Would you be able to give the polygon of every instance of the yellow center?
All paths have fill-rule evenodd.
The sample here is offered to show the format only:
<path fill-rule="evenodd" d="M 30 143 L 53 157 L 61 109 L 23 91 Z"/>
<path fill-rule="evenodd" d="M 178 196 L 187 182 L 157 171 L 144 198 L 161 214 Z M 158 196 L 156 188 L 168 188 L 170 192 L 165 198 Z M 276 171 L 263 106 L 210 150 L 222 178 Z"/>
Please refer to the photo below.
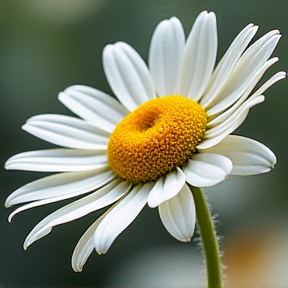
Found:
<path fill-rule="evenodd" d="M 171 171 L 175 166 L 180 166 L 195 153 L 196 147 L 204 138 L 205 128 L 207 121 L 207 115 L 203 107 L 194 101 L 178 95 L 173 95 L 154 99 L 146 102 L 128 115 L 119 123 L 111 135 L 108 145 L 108 159 L 111 169 L 120 177 L 134 183 L 145 182 L 155 180 Z"/>

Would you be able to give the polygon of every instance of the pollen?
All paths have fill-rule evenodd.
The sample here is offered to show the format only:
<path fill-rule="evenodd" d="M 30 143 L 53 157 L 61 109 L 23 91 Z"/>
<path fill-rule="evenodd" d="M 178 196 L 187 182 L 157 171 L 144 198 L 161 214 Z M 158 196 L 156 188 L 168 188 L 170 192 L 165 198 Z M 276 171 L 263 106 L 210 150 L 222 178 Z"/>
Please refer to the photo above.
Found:
<path fill-rule="evenodd" d="M 116 127 L 110 137 L 108 145 L 108 161 L 112 170 L 120 177 L 134 183 L 153 181 L 167 174 L 175 167 L 180 166 L 186 162 L 196 151 L 196 146 L 203 140 L 207 121 L 207 115 L 203 107 L 196 102 L 179 95 L 171 95 L 147 101 L 125 117 Z"/>

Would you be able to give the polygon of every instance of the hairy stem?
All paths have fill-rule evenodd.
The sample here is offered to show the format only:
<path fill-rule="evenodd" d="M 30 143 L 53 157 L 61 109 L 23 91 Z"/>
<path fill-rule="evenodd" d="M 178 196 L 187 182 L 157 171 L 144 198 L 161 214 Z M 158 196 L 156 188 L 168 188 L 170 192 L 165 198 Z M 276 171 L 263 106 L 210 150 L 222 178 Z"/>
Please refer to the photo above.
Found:
<path fill-rule="evenodd" d="M 203 246 L 205 254 L 207 271 L 207 276 L 208 288 L 222 288 L 221 265 L 219 250 L 219 247 L 216 234 L 211 216 L 206 200 L 205 196 L 201 188 L 194 187 L 189 185 L 190 188 L 194 197 L 195 204 L 196 208 L 196 212 L 198 224 L 200 231 Z"/>

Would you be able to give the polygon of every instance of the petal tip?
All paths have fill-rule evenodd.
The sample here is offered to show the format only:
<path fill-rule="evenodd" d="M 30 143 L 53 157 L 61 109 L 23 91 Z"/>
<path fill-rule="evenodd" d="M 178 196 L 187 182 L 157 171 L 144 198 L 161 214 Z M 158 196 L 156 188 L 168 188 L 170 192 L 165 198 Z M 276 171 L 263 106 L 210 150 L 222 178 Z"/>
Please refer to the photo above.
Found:
<path fill-rule="evenodd" d="M 148 198 L 148 203 L 147 203 L 150 208 L 155 208 L 159 205 L 156 203 L 154 203 L 156 202 L 152 200 L 154 199 L 150 200 L 152 199 L 149 199 L 149 195 Z"/>
<path fill-rule="evenodd" d="M 176 16 L 172 16 L 172 18 L 171 16 L 169 20 L 171 21 L 175 21 L 179 22 L 180 21 Z"/>
<path fill-rule="evenodd" d="M 111 53 L 114 49 L 114 45 L 116 44 L 108 44 L 104 47 L 103 52 L 104 57 L 107 53 Z"/>
<path fill-rule="evenodd" d="M 23 244 L 23 249 L 26 250 L 27 250 L 30 245 L 34 243 L 37 239 L 38 238 L 34 239 L 33 235 L 32 237 L 29 235 L 28 235 Z"/>
<path fill-rule="evenodd" d="M 8 217 L 8 222 L 11 223 L 14 215 L 12 212 Z"/>
<path fill-rule="evenodd" d="M 105 255 L 106 254 L 108 250 L 105 250 L 101 251 L 103 250 L 99 251 L 101 250 L 97 250 L 95 251 L 99 254 L 97 255 Z"/>
<path fill-rule="evenodd" d="M 8 208 L 12 206 L 10 197 L 12 197 L 10 196 L 12 195 L 8 196 L 4 204 L 4 207 L 7 208 Z"/>
<path fill-rule="evenodd" d="M 75 266 L 72 262 L 72 266 L 71 264 L 73 271 L 74 269 L 74 272 L 78 273 L 83 271 L 83 266 L 85 265 L 81 264 L 78 266 L 77 267 L 77 263 Z"/>
<path fill-rule="evenodd" d="M 4 165 L 4 169 L 9 170 L 9 160 L 7 160 Z"/>
<path fill-rule="evenodd" d="M 258 25 L 251 24 L 251 29 L 257 30 L 254 32 L 256 33 L 258 31 L 259 27 Z"/>
<path fill-rule="evenodd" d="M 216 14 L 212 11 L 206 14 L 207 17 L 212 18 L 213 20 L 215 19 L 216 20 Z M 207 12 L 207 11 L 206 11 Z"/>
<path fill-rule="evenodd" d="M 26 244 L 26 240 L 23 245 L 23 248 L 26 252 L 27 248 L 31 245 L 27 243 Z"/>
<path fill-rule="evenodd" d="M 28 132 L 28 128 L 29 124 L 27 123 L 31 118 L 29 118 L 29 120 L 28 118 L 26 123 L 22 125 L 21 129 L 27 132 Z"/>
<path fill-rule="evenodd" d="M 57 96 L 57 98 L 62 104 L 61 98 L 63 97 L 62 94 L 64 92 L 59 92 Z"/>
<path fill-rule="evenodd" d="M 193 235 L 189 235 L 191 234 L 187 235 L 187 237 L 185 241 L 186 242 L 188 243 L 189 241 L 190 243 Z"/>

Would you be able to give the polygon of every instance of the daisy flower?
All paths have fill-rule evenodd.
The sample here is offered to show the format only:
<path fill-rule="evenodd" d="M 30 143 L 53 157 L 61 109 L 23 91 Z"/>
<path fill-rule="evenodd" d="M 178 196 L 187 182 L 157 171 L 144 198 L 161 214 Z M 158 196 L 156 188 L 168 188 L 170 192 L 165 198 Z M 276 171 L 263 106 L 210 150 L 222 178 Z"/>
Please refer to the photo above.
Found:
<path fill-rule="evenodd" d="M 179 20 L 174 17 L 160 22 L 153 35 L 149 51 L 149 68 L 133 48 L 124 42 L 106 45 L 103 52 L 103 66 L 109 84 L 117 99 L 91 87 L 79 85 L 69 87 L 59 94 L 59 100 L 81 119 L 68 116 L 49 114 L 34 116 L 22 128 L 34 136 L 65 148 L 25 152 L 11 157 L 6 164 L 6 169 L 51 172 L 62 172 L 32 182 L 14 191 L 7 199 L 6 206 L 25 203 L 10 215 L 9 222 L 15 214 L 27 209 L 89 193 L 81 198 L 57 210 L 42 220 L 28 235 L 24 244 L 25 249 L 35 241 L 47 235 L 54 226 L 75 220 L 99 209 L 111 205 L 107 211 L 91 225 L 78 242 L 72 257 L 72 266 L 75 271 L 81 271 L 84 264 L 94 249 L 100 254 L 106 253 L 116 238 L 137 216 L 147 203 L 150 208 L 158 207 L 160 218 L 167 231 L 179 241 L 190 241 L 194 231 L 196 219 L 195 204 L 188 184 L 195 187 L 207 187 L 215 185 L 226 179 L 229 175 L 250 175 L 269 172 L 276 163 L 276 157 L 266 146 L 254 140 L 231 134 L 242 124 L 252 107 L 264 101 L 263 92 L 277 81 L 286 77 L 285 72 L 279 72 L 255 91 L 255 86 L 269 67 L 277 62 L 278 58 L 269 59 L 280 38 L 279 30 L 272 30 L 248 47 L 258 28 L 253 23 L 245 27 L 234 40 L 215 69 L 217 49 L 217 31 L 215 14 L 204 11 L 198 16 L 186 41 L 183 28 Z"/>

